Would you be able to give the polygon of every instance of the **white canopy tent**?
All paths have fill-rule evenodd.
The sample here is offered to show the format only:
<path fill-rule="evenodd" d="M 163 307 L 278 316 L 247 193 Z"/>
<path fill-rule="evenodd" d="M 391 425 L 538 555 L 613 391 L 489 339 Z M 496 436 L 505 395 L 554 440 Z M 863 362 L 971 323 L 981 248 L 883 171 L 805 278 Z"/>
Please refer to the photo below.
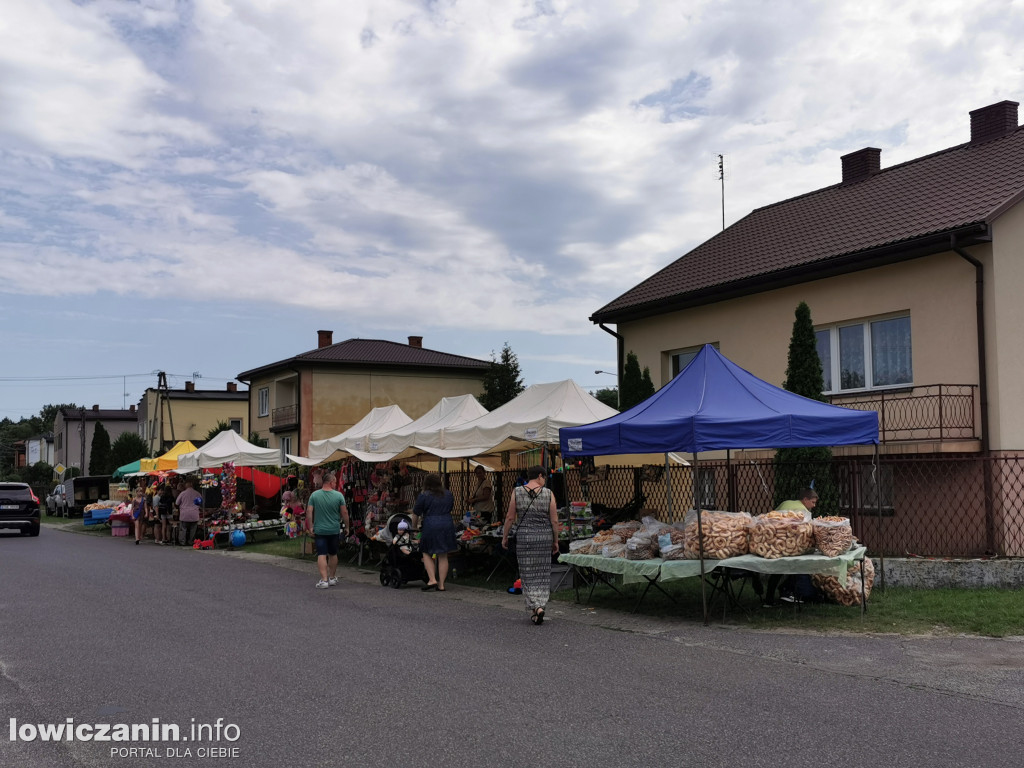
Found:
<path fill-rule="evenodd" d="M 365 450 L 367 446 L 366 438 L 373 434 L 388 434 L 414 421 L 397 405 L 375 407 L 358 422 L 347 430 L 333 437 L 321 440 L 309 441 L 309 458 L 287 454 L 288 459 L 302 465 L 313 466 L 350 455 L 352 450 Z"/>
<path fill-rule="evenodd" d="M 411 458 L 427 452 L 423 446 L 439 446 L 443 430 L 456 427 L 473 421 L 489 413 L 474 396 L 468 394 L 459 396 L 443 398 L 429 411 L 418 419 L 388 433 L 371 433 L 365 440 L 365 450 L 349 449 L 351 455 L 364 462 L 380 462 L 398 458 Z"/>
<path fill-rule="evenodd" d="M 510 402 L 466 424 L 453 428 L 443 429 L 439 437 L 440 445 L 422 445 L 418 442 L 415 446 L 442 458 L 462 458 L 531 448 L 541 444 L 558 444 L 558 432 L 561 427 L 588 424 L 616 415 L 617 411 L 595 399 L 571 380 L 532 385 Z"/>
<path fill-rule="evenodd" d="M 279 449 L 265 448 L 254 445 L 245 440 L 233 430 L 226 430 L 219 433 L 205 445 L 195 451 L 180 455 L 178 459 L 179 470 L 187 470 L 217 467 L 227 462 L 232 462 L 238 466 L 282 466 L 281 455 Z"/>

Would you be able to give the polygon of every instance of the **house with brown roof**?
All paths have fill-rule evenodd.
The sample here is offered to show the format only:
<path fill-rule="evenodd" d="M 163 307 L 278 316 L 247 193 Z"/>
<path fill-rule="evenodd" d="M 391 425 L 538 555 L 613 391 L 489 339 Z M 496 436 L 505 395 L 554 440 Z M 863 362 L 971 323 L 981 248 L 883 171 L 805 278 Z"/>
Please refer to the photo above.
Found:
<path fill-rule="evenodd" d="M 795 307 L 803 300 L 810 306 L 825 376 L 826 395 L 836 404 L 879 411 L 883 455 L 1003 457 L 1010 462 L 1024 449 L 1024 399 L 1019 396 L 1024 375 L 1024 348 L 1019 340 L 1024 314 L 1024 130 L 1018 126 L 1018 102 L 1004 101 L 970 112 L 970 141 L 884 169 L 879 148 L 867 147 L 841 157 L 841 179 L 837 184 L 757 209 L 596 311 L 590 319 L 617 338 L 620 370 L 625 352 L 634 351 L 659 387 L 673 378 L 704 343 L 713 343 L 729 358 L 766 381 L 782 385 Z M 976 496 L 984 498 L 981 540 L 962 547 L 974 551 L 1024 551 L 1024 519 L 1015 518 L 1011 547 L 1001 546 L 1000 490 L 988 476 L 980 479 Z M 899 477 L 892 475 L 885 508 L 898 516 Z M 1019 506 L 1019 489 L 1001 503 Z M 951 488 L 927 494 L 934 503 Z M 911 490 L 920 497 L 922 482 Z"/>
<path fill-rule="evenodd" d="M 117 409 L 102 409 L 97 405 L 93 405 L 90 409 L 65 407 L 58 410 L 54 420 L 53 433 L 54 446 L 53 459 L 56 465 L 79 469 L 81 474 L 88 474 L 88 469 L 91 458 L 92 444 L 97 424 L 102 424 L 112 443 L 125 432 L 136 432 L 138 428 L 138 414 L 134 405 L 125 410 Z"/>
<path fill-rule="evenodd" d="M 422 336 L 409 336 L 407 345 L 392 341 L 354 338 L 334 344 L 332 331 L 320 330 L 316 349 L 240 373 L 237 378 L 249 384 L 249 425 L 272 447 L 280 447 L 287 453 L 306 455 L 309 441 L 332 437 L 351 427 L 374 407 L 397 405 L 413 419 L 423 415 L 442 398 L 466 394 L 481 395 L 488 361 L 423 348 Z"/>

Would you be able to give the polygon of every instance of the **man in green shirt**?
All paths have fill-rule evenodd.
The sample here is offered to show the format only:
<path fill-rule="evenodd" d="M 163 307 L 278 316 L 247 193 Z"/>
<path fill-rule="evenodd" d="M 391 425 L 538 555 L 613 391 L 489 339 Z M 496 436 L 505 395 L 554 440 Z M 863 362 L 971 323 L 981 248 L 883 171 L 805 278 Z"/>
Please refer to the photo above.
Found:
<path fill-rule="evenodd" d="M 314 535 L 317 557 L 317 563 L 320 579 L 316 585 L 317 589 L 325 589 L 338 583 L 336 575 L 340 540 L 341 523 L 343 519 L 345 528 L 349 529 L 349 517 L 344 495 L 337 490 L 336 476 L 332 473 L 325 473 L 322 480 L 322 488 L 311 494 L 307 507 L 306 518 L 307 531 Z"/>

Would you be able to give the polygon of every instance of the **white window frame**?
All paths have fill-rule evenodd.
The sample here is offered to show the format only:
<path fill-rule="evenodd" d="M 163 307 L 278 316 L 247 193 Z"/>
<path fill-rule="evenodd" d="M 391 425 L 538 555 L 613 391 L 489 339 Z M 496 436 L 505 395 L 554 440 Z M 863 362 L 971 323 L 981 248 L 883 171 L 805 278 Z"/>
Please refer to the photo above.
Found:
<path fill-rule="evenodd" d="M 676 362 L 681 355 L 691 355 L 691 360 L 703 348 L 704 344 L 670 350 L 666 353 L 669 359 L 669 363 L 670 379 L 674 378 L 686 367 L 681 365 L 677 369 Z M 720 351 L 720 342 L 710 342 L 715 349 Z"/>
<path fill-rule="evenodd" d="M 872 384 L 874 376 L 871 334 L 871 325 L 875 322 L 905 318 L 909 320 L 911 316 L 909 312 L 898 313 L 876 316 L 854 321 L 848 321 L 815 327 L 816 341 L 818 332 L 829 331 L 830 347 L 830 371 L 824 372 L 831 377 L 832 387 L 824 390 L 822 394 L 840 395 L 853 394 L 862 392 L 910 388 L 914 386 L 912 377 L 910 382 L 880 385 Z M 845 389 L 840 386 L 841 378 L 841 365 L 839 339 L 840 329 L 861 327 L 863 332 L 864 368 L 865 386 Z M 913 360 L 912 327 L 911 323 L 911 369 Z"/>
<path fill-rule="evenodd" d="M 270 388 L 269 387 L 262 387 L 258 389 L 258 417 L 265 417 L 269 416 L 269 400 Z"/>

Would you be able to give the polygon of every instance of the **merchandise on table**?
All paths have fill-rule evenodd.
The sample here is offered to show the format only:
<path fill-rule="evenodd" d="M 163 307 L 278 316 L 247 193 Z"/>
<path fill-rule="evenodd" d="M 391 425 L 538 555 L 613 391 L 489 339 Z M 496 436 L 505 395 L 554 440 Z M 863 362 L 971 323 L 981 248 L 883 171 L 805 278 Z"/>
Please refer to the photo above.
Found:
<path fill-rule="evenodd" d="M 781 517 L 779 511 L 753 518 L 749 528 L 749 552 L 768 559 L 805 555 L 814 550 L 814 536 L 813 527 L 809 520 L 800 519 L 793 517 L 787 512 L 787 517 Z"/>
<path fill-rule="evenodd" d="M 863 585 L 865 597 L 870 598 L 875 572 L 873 564 L 870 558 L 865 558 L 862 563 L 857 563 L 848 570 L 845 584 L 841 583 L 836 577 L 819 574 L 812 575 L 812 582 L 826 597 L 844 606 L 856 606 L 861 604 L 862 596 L 862 572 L 864 577 Z"/>
<path fill-rule="evenodd" d="M 611 543 L 603 545 L 601 553 L 603 557 L 612 558 L 625 557 L 626 551 L 626 544 L 619 541 L 615 543 Z"/>
<path fill-rule="evenodd" d="M 703 549 L 705 559 L 714 559 L 719 560 L 748 554 L 748 529 L 751 518 L 748 513 L 736 513 L 701 510 L 701 529 L 703 533 Z M 698 536 L 696 511 L 692 510 L 686 515 L 683 545 L 685 550 L 684 559 L 700 559 L 700 544 Z"/>
<path fill-rule="evenodd" d="M 830 557 L 836 557 L 848 551 L 853 545 L 854 540 L 849 518 L 834 516 L 824 516 L 812 520 L 815 547 L 823 554 Z"/>
<path fill-rule="evenodd" d="M 641 523 L 635 520 L 631 520 L 614 524 L 611 529 L 621 540 L 624 543 L 641 528 Z"/>

